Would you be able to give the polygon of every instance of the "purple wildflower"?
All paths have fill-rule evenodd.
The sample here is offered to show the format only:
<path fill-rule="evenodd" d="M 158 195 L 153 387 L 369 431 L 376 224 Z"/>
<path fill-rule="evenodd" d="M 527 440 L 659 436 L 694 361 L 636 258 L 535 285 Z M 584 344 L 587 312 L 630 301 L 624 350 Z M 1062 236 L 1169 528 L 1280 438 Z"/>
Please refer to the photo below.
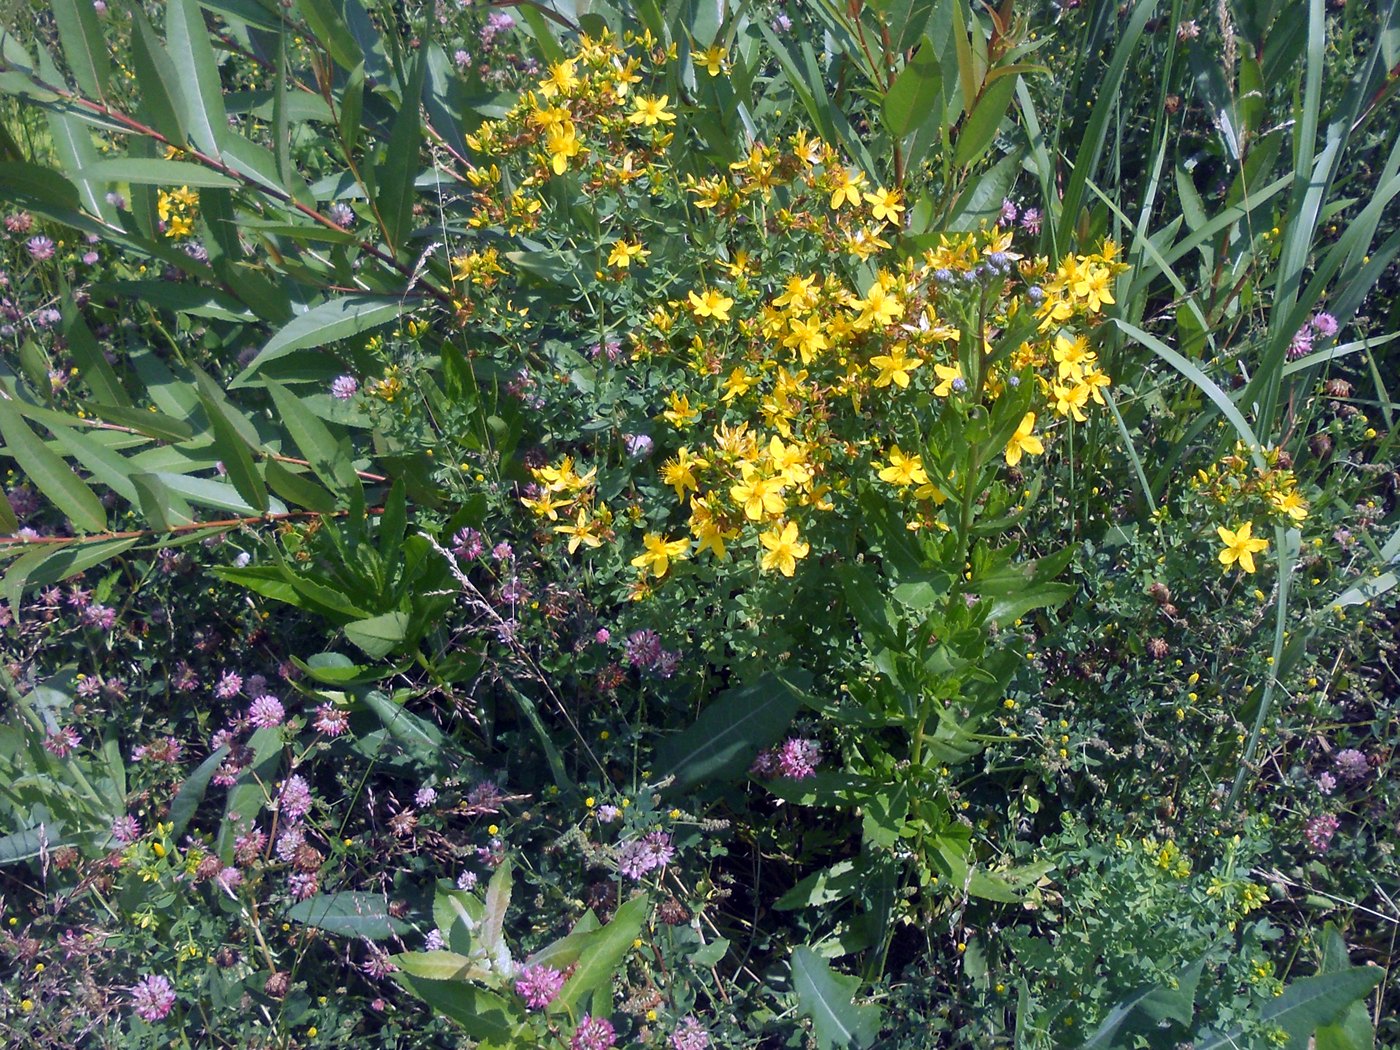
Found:
<path fill-rule="evenodd" d="M 346 731 L 349 719 L 348 712 L 339 709 L 328 702 L 319 706 L 312 727 L 318 732 L 328 737 L 338 737 Z"/>
<path fill-rule="evenodd" d="M 74 751 L 81 743 L 81 738 L 77 731 L 71 727 L 64 727 L 48 734 L 45 739 L 44 744 L 45 748 L 53 754 L 61 758 L 66 757 Z"/>
<path fill-rule="evenodd" d="M 347 228 L 353 224 L 356 217 L 352 208 L 343 202 L 337 201 L 332 204 L 329 209 L 329 217 L 340 227 Z"/>
<path fill-rule="evenodd" d="M 55 244 L 50 238 L 41 235 L 32 238 L 28 241 L 26 247 L 33 261 L 44 261 L 52 258 L 55 253 Z"/>
<path fill-rule="evenodd" d="M 1025 231 L 1032 235 L 1038 235 L 1041 229 L 1042 215 L 1038 208 L 1026 208 L 1020 216 L 1020 224 Z"/>
<path fill-rule="evenodd" d="M 1309 323 L 1314 332 L 1322 338 L 1332 338 L 1338 333 L 1339 325 L 1336 317 L 1327 312 L 1319 312 L 1314 314 Z"/>
<path fill-rule="evenodd" d="M 1288 360 L 1293 361 L 1300 359 L 1312 351 L 1313 332 L 1310 328 L 1304 327 L 1294 334 L 1286 354 Z"/>
<path fill-rule="evenodd" d="M 629 434 L 624 437 L 625 450 L 629 458 L 636 460 L 645 459 L 652 454 L 654 447 L 653 439 L 649 435 L 643 434 Z"/>
<path fill-rule="evenodd" d="M 306 781 L 299 775 L 293 775 L 284 782 L 279 799 L 279 810 L 286 819 L 292 822 L 300 821 L 310 809 L 312 804 L 312 796 Z"/>
<path fill-rule="evenodd" d="M 255 726 L 261 728 L 271 728 L 281 724 L 285 716 L 285 711 L 280 699 L 270 695 L 262 695 L 255 699 L 249 709 L 248 716 L 250 722 Z"/>
<path fill-rule="evenodd" d="M 1325 853 L 1329 850 L 1331 840 L 1339 825 L 1339 818 L 1333 814 L 1322 814 L 1309 819 L 1306 823 L 1304 829 L 1304 839 L 1311 848 L 1319 853 Z"/>
<path fill-rule="evenodd" d="M 110 832 L 113 838 L 121 845 L 129 845 L 139 839 L 141 832 L 139 822 L 132 815 L 123 815 L 112 822 Z"/>
<path fill-rule="evenodd" d="M 1335 768 L 1344 780 L 1356 780 L 1365 777 L 1369 770 L 1369 764 L 1364 753 L 1355 749 L 1345 749 L 1337 753 L 1334 758 Z"/>
<path fill-rule="evenodd" d="M 799 780 L 813 776 L 817 767 L 821 761 L 821 750 L 818 742 L 810 739 L 792 738 L 785 742 L 780 749 L 777 756 L 777 768 L 779 775 Z"/>
<path fill-rule="evenodd" d="M 466 891 L 471 891 L 476 887 L 478 880 L 476 873 L 469 871 L 463 871 L 458 877 L 456 881 L 456 885 L 459 890 Z"/>
<path fill-rule="evenodd" d="M 710 1044 L 709 1035 L 707 1031 L 695 1017 L 687 1015 L 679 1023 L 670 1038 L 670 1044 L 673 1050 L 707 1050 Z"/>
<path fill-rule="evenodd" d="M 1337 782 L 1335 777 L 1331 773 L 1323 771 L 1318 777 L 1316 782 L 1319 792 L 1324 795 L 1331 795 L 1335 789 Z"/>
<path fill-rule="evenodd" d="M 428 951 L 433 951 L 442 950 L 445 945 L 444 938 L 439 930 L 433 929 L 425 936 L 424 949 Z"/>
<path fill-rule="evenodd" d="M 525 968 L 515 983 L 515 989 L 530 1009 L 539 1010 L 546 1007 L 557 997 L 565 982 L 564 974 L 559 970 L 543 965 L 534 965 Z"/>
<path fill-rule="evenodd" d="M 305 900 L 316 895 L 319 890 L 319 880 L 315 874 L 297 871 L 288 876 L 288 887 L 293 898 L 299 901 Z"/>
<path fill-rule="evenodd" d="M 638 881 L 649 872 L 665 867 L 675 855 L 669 833 L 659 830 L 655 830 L 638 839 L 625 843 L 619 851 L 618 858 L 619 873 Z"/>
<path fill-rule="evenodd" d="M 295 857 L 297 852 L 305 842 L 305 832 L 298 826 L 288 826 L 278 837 L 275 847 L 275 851 L 279 859 L 285 862 L 291 862 Z"/>
<path fill-rule="evenodd" d="M 438 796 L 436 791 L 431 787 L 425 786 L 418 789 L 414 797 L 414 805 L 420 809 L 425 809 L 429 807 L 436 801 Z"/>
<path fill-rule="evenodd" d="M 616 1045 L 616 1033 L 611 1023 L 604 1019 L 585 1014 L 580 1020 L 570 1045 L 570 1050 L 609 1050 Z"/>
<path fill-rule="evenodd" d="M 347 374 L 339 376 L 334 380 L 331 386 L 331 395 L 339 400 L 348 401 L 354 397 L 358 389 L 358 382 L 355 377 Z"/>
<path fill-rule="evenodd" d="M 484 542 L 479 532 L 469 527 L 463 527 L 456 532 L 452 538 L 454 555 L 464 560 L 473 560 L 481 556 L 484 549 Z"/>
<path fill-rule="evenodd" d="M 640 670 L 646 670 L 655 667 L 663 652 L 658 633 L 650 629 L 641 629 L 630 634 L 624 644 L 624 658 L 629 665 Z"/>
<path fill-rule="evenodd" d="M 1002 225 L 1010 226 L 1016 222 L 1019 212 L 1016 204 L 1009 199 L 1004 199 L 1002 203 L 999 219 Z"/>
<path fill-rule="evenodd" d="M 230 699 L 238 695 L 243 685 L 243 678 L 233 670 L 224 670 L 215 686 L 214 692 L 216 697 L 220 699 Z"/>
<path fill-rule="evenodd" d="M 173 1009 L 176 999 L 173 987 L 168 979 L 161 975 L 148 975 L 131 988 L 131 1000 L 135 1013 L 142 1019 L 148 1022 L 155 1022 L 164 1019 Z"/>

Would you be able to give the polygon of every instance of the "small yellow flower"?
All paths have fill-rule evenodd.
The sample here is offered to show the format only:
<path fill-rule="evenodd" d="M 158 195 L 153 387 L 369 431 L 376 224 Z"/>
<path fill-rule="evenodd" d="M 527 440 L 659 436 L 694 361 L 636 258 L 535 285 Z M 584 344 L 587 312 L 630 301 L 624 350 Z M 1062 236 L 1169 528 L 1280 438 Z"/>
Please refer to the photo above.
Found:
<path fill-rule="evenodd" d="M 883 220 L 897 227 L 900 223 L 900 214 L 904 209 L 901 200 L 901 193 L 897 190 L 887 190 L 879 187 L 875 193 L 864 193 L 863 199 L 872 206 L 872 215 L 877 220 Z"/>
<path fill-rule="evenodd" d="M 800 541 L 797 524 L 790 521 L 780 528 L 776 526 L 771 530 L 761 535 L 760 540 L 766 552 L 762 557 L 761 566 L 764 571 L 776 569 L 788 578 L 794 575 L 797 560 L 806 557 L 810 550 L 809 544 Z"/>
<path fill-rule="evenodd" d="M 608 259 L 608 265 L 622 269 L 629 269 L 632 261 L 636 259 L 640 262 L 652 254 L 639 243 L 631 244 L 624 240 L 620 239 L 613 243 Z"/>
<path fill-rule="evenodd" d="M 706 70 L 711 77 L 716 77 L 727 70 L 726 52 L 720 45 L 714 45 L 704 51 L 691 51 L 691 58 L 700 67 Z"/>
<path fill-rule="evenodd" d="M 878 475 L 881 480 L 900 487 L 929 484 L 929 480 L 919 455 L 907 456 L 899 449 L 898 445 L 893 445 L 888 453 L 889 465 L 880 470 Z"/>
<path fill-rule="evenodd" d="M 657 578 L 665 577 L 673 560 L 682 560 L 688 557 L 691 542 L 687 537 L 669 542 L 662 534 L 648 533 L 643 537 L 644 549 L 643 553 L 632 559 L 631 564 L 643 570 L 643 576 L 649 574 Z"/>
<path fill-rule="evenodd" d="M 1252 537 L 1252 522 L 1245 522 L 1233 531 L 1223 526 L 1217 527 L 1217 534 L 1224 547 L 1218 554 L 1219 561 L 1227 568 L 1236 563 L 1248 574 L 1257 571 L 1253 555 L 1265 551 L 1268 547 L 1268 540 Z"/>
<path fill-rule="evenodd" d="M 1005 451 L 1005 459 L 1008 466 L 1014 467 L 1020 462 L 1023 453 L 1034 455 L 1044 454 L 1044 447 L 1042 441 L 1034 435 L 1035 412 L 1028 412 L 1007 444 Z"/>
<path fill-rule="evenodd" d="M 722 322 L 730 320 L 729 312 L 734 304 L 734 300 L 713 289 L 707 289 L 701 295 L 692 290 L 687 295 L 693 315 L 698 318 L 709 317 Z"/>
<path fill-rule="evenodd" d="M 634 111 L 628 115 L 627 119 L 630 124 L 650 127 L 662 123 L 674 122 L 676 118 L 674 113 L 667 110 L 668 100 L 668 95 L 662 95 L 658 98 L 650 98 L 643 96 L 638 96 L 634 101 Z"/>

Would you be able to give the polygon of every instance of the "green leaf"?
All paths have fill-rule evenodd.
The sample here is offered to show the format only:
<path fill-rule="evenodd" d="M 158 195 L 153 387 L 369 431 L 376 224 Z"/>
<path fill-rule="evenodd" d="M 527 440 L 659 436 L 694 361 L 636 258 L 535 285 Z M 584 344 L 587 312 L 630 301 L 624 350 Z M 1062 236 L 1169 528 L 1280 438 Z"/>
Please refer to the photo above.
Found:
<path fill-rule="evenodd" d="M 224 814 L 216 844 L 216 852 L 225 863 L 232 863 L 235 838 L 252 827 L 268 802 L 268 793 L 273 787 L 282 758 L 283 736 L 281 727 L 263 727 L 254 731 L 248 742 L 253 757 L 251 763 L 243 769 L 234 785 L 227 793 Z"/>
<path fill-rule="evenodd" d="M 155 158 L 117 158 L 96 161 L 75 174 L 77 178 L 95 182 L 178 187 L 235 189 L 240 185 L 238 181 L 226 175 L 198 164 Z"/>
<path fill-rule="evenodd" d="M 1081 1050 L 1106 1050 L 1123 1044 L 1118 1041 L 1119 1034 L 1156 1031 L 1167 1021 L 1187 1026 L 1193 1018 L 1196 992 L 1205 959 L 1199 959 L 1183 968 L 1176 976 L 1174 985 L 1154 984 L 1140 989 L 1113 1007 L 1090 1038 L 1083 1044 Z"/>
<path fill-rule="evenodd" d="M 404 708 L 380 690 L 370 690 L 362 700 L 380 720 L 393 737 L 398 740 L 410 751 L 430 760 L 440 758 L 446 748 L 446 740 L 438 727 Z"/>
<path fill-rule="evenodd" d="M 373 659 L 382 659 L 404 643 L 411 617 L 404 612 L 391 612 L 346 624 L 344 628 L 347 638 Z"/>
<path fill-rule="evenodd" d="M 174 442 L 186 441 L 193 437 L 195 429 L 183 420 L 153 411 L 145 411 L 131 407 L 106 404 L 92 401 L 80 401 L 78 406 L 93 416 L 106 422 L 132 428 L 138 432 L 157 439 Z"/>
<path fill-rule="evenodd" d="M 433 950 L 434 951 L 400 953 L 391 957 L 394 964 L 411 976 L 438 981 L 457 981 L 482 980 L 491 976 L 490 971 L 471 959 L 451 951 Z"/>
<path fill-rule="evenodd" d="M 322 514 L 329 514 L 338 510 L 338 503 L 334 495 L 303 474 L 294 472 L 275 460 L 268 459 L 264 465 L 264 476 L 269 488 L 291 503 Z"/>
<path fill-rule="evenodd" d="M 767 673 L 753 683 L 726 691 L 707 706 L 691 728 L 666 740 L 657 751 L 657 766 L 676 778 L 677 787 L 684 788 L 703 781 L 712 782 L 742 774 L 760 748 L 770 745 L 780 738 L 797 712 L 800 694 L 811 684 L 811 676 L 799 670 Z"/>
<path fill-rule="evenodd" d="M 386 940 L 395 935 L 409 931 L 406 925 L 389 914 L 387 899 L 381 895 L 358 891 L 340 891 L 316 896 L 291 906 L 284 915 L 287 919 L 335 934 L 348 937 L 361 937 L 373 940 Z"/>
<path fill-rule="evenodd" d="M 131 36 L 133 66 L 140 90 L 141 103 L 147 120 L 169 141 L 182 146 L 187 140 L 183 116 L 184 105 L 174 67 L 166 50 L 154 32 L 144 11 L 134 4 L 130 9 L 134 30 Z"/>
<path fill-rule="evenodd" d="M 130 399 L 76 306 L 65 301 L 63 332 L 70 352 L 79 369 L 79 374 L 99 400 L 118 405 L 130 405 Z"/>
<path fill-rule="evenodd" d="M 184 124 L 197 147 L 204 153 L 217 159 L 222 156 L 224 140 L 230 135 L 219 71 L 203 15 L 196 0 L 167 0 L 166 9 L 167 44 L 179 83 L 184 89 Z"/>
<path fill-rule="evenodd" d="M 1307 1047 L 1309 1039 L 1318 1028 L 1336 1025 L 1354 1003 L 1360 1002 L 1384 977 L 1385 971 L 1378 967 L 1352 967 L 1337 972 L 1318 975 L 1291 982 L 1281 995 L 1266 1003 L 1259 1012 L 1260 1024 L 1278 1026 L 1288 1033 L 1290 1040 L 1286 1045 L 1291 1050 L 1300 1050 Z M 1239 1047 L 1241 1032 L 1221 1034 L 1212 1033 L 1194 1042 L 1195 1050 L 1224 1050 Z"/>
<path fill-rule="evenodd" d="M 28 427 L 12 400 L 0 399 L 0 431 L 6 443 L 5 452 L 15 460 L 19 468 L 45 497 L 70 518 L 76 528 L 88 532 L 104 532 L 108 526 L 106 511 L 90 487 Z"/>
<path fill-rule="evenodd" d="M 826 869 L 807 876 L 785 893 L 774 905 L 775 910 L 784 911 L 831 904 L 860 892 L 868 875 L 863 865 L 858 867 L 855 861 L 848 860 L 839 862 Z"/>
<path fill-rule="evenodd" d="M 343 498 L 349 498 L 355 493 L 362 493 L 362 487 L 353 467 L 348 442 L 337 441 L 323 421 L 312 413 L 301 400 L 280 384 L 270 380 L 266 384 L 283 423 L 296 445 L 323 483 Z"/>
<path fill-rule="evenodd" d="M 208 375 L 200 371 L 195 375 L 201 401 L 213 432 L 214 447 L 221 459 L 229 477 L 239 495 L 259 513 L 266 514 L 269 508 L 267 488 L 254 463 L 245 435 L 240 432 L 239 422 L 247 426 L 246 421 L 237 421 L 224 400 L 222 392 Z"/>
<path fill-rule="evenodd" d="M 346 23 L 330 0 L 297 0 L 296 7 L 302 18 L 313 31 L 318 46 L 325 48 L 338 65 L 349 71 L 363 63 L 363 53 Z"/>
<path fill-rule="evenodd" d="M 997 131 L 1009 108 L 1018 78 L 1014 75 L 997 79 L 989 85 L 977 101 L 957 137 L 953 160 L 954 166 L 966 168 L 973 166 L 981 159 L 994 140 Z"/>
<path fill-rule="evenodd" d="M 229 753 L 229 748 L 225 745 L 212 753 L 184 780 L 171 803 L 169 820 L 172 825 L 171 839 L 180 839 L 205 796 L 210 780 Z"/>
<path fill-rule="evenodd" d="M 66 544 L 47 544 L 28 550 L 10 565 L 0 586 L 0 593 L 17 614 L 21 607 L 20 598 L 26 586 L 42 586 L 59 582 L 79 572 L 108 560 L 135 545 L 138 541 L 135 537 L 95 542 L 74 541 Z"/>
<path fill-rule="evenodd" d="M 1315 1034 L 1315 1050 L 1372 1050 L 1375 1040 L 1374 1025 L 1363 1001 L 1352 1002 L 1334 1023 L 1319 1026 Z M 1324 974 L 1342 972 L 1350 968 L 1347 946 L 1336 926 L 1329 922 L 1323 930 L 1323 957 L 1320 972 Z"/>
<path fill-rule="evenodd" d="M 593 1012 L 607 1014 L 612 1007 L 611 982 L 641 929 L 649 910 L 649 900 L 644 896 L 636 896 L 619 906 L 609 924 L 590 934 L 590 939 L 581 952 L 574 972 L 560 992 L 558 1002 L 573 1013 L 580 1013 L 590 995 L 593 999 Z"/>
<path fill-rule="evenodd" d="M 415 976 L 399 970 L 392 975 L 400 985 L 445 1016 L 458 1023 L 470 1038 L 477 1041 L 479 1050 L 501 1050 L 515 1046 L 514 1033 L 524 1020 L 518 1016 L 519 1007 L 509 1003 L 497 994 L 461 981 L 437 981 Z"/>
<path fill-rule="evenodd" d="M 900 72 L 883 100 L 882 111 L 887 128 L 896 139 L 900 139 L 925 122 L 941 120 L 942 79 L 934 45 L 926 37 L 915 55 Z"/>
<path fill-rule="evenodd" d="M 398 253 L 412 228 L 413 218 L 414 181 L 418 173 L 422 138 L 420 99 L 427 68 L 426 49 L 420 49 L 408 84 L 405 88 L 403 102 L 387 143 L 384 160 L 377 173 L 378 195 L 376 201 L 377 211 L 384 226 L 385 238 L 391 251 Z"/>
<path fill-rule="evenodd" d="M 80 91 L 92 99 L 101 99 L 105 96 L 111 69 L 107 46 L 93 5 L 85 0 L 52 0 L 51 8 L 58 30 L 63 51 Z"/>
<path fill-rule="evenodd" d="M 1048 607 L 1052 608 L 1064 603 L 1077 593 L 1075 585 L 1064 583 L 1044 583 L 1035 585 L 1028 585 L 1017 593 L 994 597 L 987 619 L 1004 626 L 1034 609 Z"/>
<path fill-rule="evenodd" d="M 393 322 L 409 308 L 402 299 L 373 296 L 349 296 L 324 302 L 292 320 L 267 342 L 257 356 L 229 386 L 233 388 L 247 385 L 254 373 L 270 362 L 302 349 L 320 347 L 339 340 L 352 337 Z"/>
<path fill-rule="evenodd" d="M 845 1050 L 872 1045 L 878 1034 L 880 1023 L 880 1009 L 874 1005 L 856 1006 L 853 1001 L 860 984 L 859 978 L 834 974 L 828 963 L 804 945 L 796 949 L 791 959 L 793 986 L 797 994 L 799 1013 L 812 1019 L 814 1036 L 820 1050 Z"/>

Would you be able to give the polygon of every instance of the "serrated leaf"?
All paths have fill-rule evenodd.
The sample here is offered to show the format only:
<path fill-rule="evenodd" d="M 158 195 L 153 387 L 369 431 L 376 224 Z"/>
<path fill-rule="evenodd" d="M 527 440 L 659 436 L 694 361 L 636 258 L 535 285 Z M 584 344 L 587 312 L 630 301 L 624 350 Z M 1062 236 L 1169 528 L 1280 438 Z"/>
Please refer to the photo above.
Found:
<path fill-rule="evenodd" d="M 287 919 L 341 936 L 366 938 L 372 940 L 386 940 L 395 935 L 407 932 L 408 926 L 389 914 L 387 898 L 379 895 L 360 891 L 340 891 L 316 896 L 291 906 L 284 915 Z"/>
<path fill-rule="evenodd" d="M 799 1012 L 811 1018 L 818 1047 L 822 1050 L 847 1050 L 871 1045 L 879 1033 L 880 1011 L 876 1005 L 854 1005 L 854 996 L 860 985 L 859 978 L 835 974 L 826 961 L 805 946 L 795 949 L 791 960 L 793 985 L 798 997 Z"/>

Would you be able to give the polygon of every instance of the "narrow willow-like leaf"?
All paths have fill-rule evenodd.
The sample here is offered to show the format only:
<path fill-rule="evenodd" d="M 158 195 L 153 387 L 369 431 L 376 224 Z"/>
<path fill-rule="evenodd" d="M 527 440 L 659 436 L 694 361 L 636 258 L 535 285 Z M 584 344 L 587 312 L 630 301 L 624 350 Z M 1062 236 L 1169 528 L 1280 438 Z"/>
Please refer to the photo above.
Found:
<path fill-rule="evenodd" d="M 260 368 L 297 350 L 318 347 L 363 333 L 394 321 L 409 307 L 400 299 L 375 296 L 349 296 L 324 302 L 292 320 L 267 342 L 257 356 L 229 386 L 235 388 L 247 385 L 251 378 Z"/>
<path fill-rule="evenodd" d="M 107 513 L 91 488 L 30 429 L 13 403 L 0 398 L 0 432 L 4 436 L 7 452 L 42 495 L 68 516 L 78 530 L 89 532 L 101 532 L 107 529 Z"/>
<path fill-rule="evenodd" d="M 119 158 L 108 160 L 100 160 L 75 173 L 78 178 L 98 182 L 176 187 L 183 186 L 198 188 L 237 188 L 239 184 L 236 179 L 197 164 L 160 159 Z"/>
<path fill-rule="evenodd" d="M 131 40 L 133 67 L 141 93 L 141 102 L 145 117 L 167 140 L 181 147 L 188 141 L 184 118 L 185 105 L 176 72 L 168 53 L 152 28 L 142 8 L 137 4 L 130 8 L 133 25 Z"/>
<path fill-rule="evenodd" d="M 52 0 L 51 6 L 64 54 L 80 91 L 95 99 L 105 98 L 111 68 L 106 43 L 93 5 L 85 0 Z"/>
<path fill-rule="evenodd" d="M 216 159 L 220 157 L 229 132 L 220 75 L 203 15 L 196 0 L 169 0 L 166 6 L 167 45 L 180 83 L 184 90 L 184 123 L 191 137 L 200 150 Z"/>

